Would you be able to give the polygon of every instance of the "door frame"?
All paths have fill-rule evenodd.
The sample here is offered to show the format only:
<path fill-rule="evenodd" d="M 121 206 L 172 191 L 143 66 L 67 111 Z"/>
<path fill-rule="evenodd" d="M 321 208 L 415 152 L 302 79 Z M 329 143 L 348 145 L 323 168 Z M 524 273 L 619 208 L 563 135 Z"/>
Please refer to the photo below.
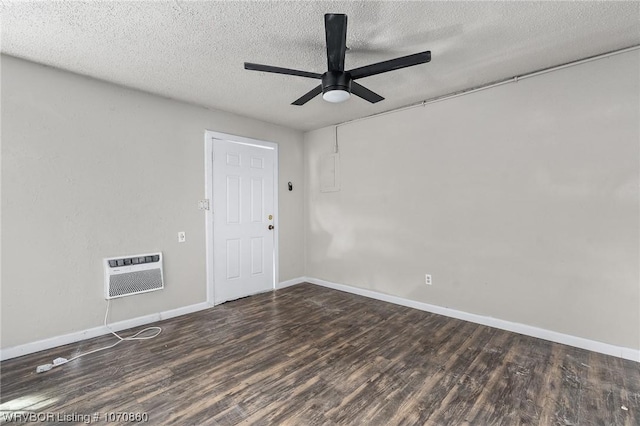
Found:
<path fill-rule="evenodd" d="M 213 221 L 214 215 L 213 196 L 213 139 L 219 139 L 244 144 L 261 146 L 274 149 L 274 174 L 273 178 L 274 192 L 274 218 L 273 223 L 275 227 L 274 232 L 274 269 L 272 289 L 276 290 L 276 286 L 279 280 L 279 219 L 278 204 L 279 172 L 278 159 L 279 155 L 278 144 L 271 142 L 214 131 L 206 130 L 205 133 L 204 149 L 205 181 L 205 198 L 209 200 L 209 209 L 205 210 L 206 254 L 206 291 L 207 303 L 213 306 L 217 304 L 215 296 L 214 265 L 213 249 L 214 245 L 214 231 Z"/>

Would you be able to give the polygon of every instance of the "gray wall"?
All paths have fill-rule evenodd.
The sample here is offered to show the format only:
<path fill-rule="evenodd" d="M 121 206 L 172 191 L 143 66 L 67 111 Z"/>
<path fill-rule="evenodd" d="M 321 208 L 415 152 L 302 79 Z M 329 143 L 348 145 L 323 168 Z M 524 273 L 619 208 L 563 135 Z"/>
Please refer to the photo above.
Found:
<path fill-rule="evenodd" d="M 101 325 L 104 312 L 101 260 L 105 256 L 161 250 L 165 253 L 166 290 L 113 301 L 112 322 L 203 302 L 206 298 L 204 213 L 197 209 L 197 200 L 204 197 L 203 134 L 208 129 L 272 141 L 280 144 L 280 280 L 309 276 L 632 348 L 640 347 L 639 225 L 640 56 L 636 51 L 431 105 L 340 126 L 341 192 L 319 193 L 319 158 L 333 150 L 334 128 L 318 129 L 303 136 L 300 132 L 223 112 L 212 111 L 2 56 L 2 226 L 1 347 L 5 348 Z M 176 232 L 187 231 L 187 243 L 177 244 Z M 433 274 L 434 286 L 424 285 L 424 273 Z M 284 189 L 289 180 L 302 190 L 289 192 Z"/>
<path fill-rule="evenodd" d="M 280 148 L 280 277 L 282 281 L 303 275 L 303 191 L 285 191 L 287 181 L 297 182 L 302 190 L 303 172 L 303 136 L 301 132 L 223 112 L 210 110 L 127 89 L 2 55 L 2 278 L 1 299 L 2 335 L 1 346 L 5 348 L 101 325 L 104 313 L 102 257 L 160 251 L 165 254 L 166 287 L 164 291 L 115 300 L 112 304 L 112 322 L 132 318 L 206 301 L 204 212 L 197 210 L 197 200 L 204 198 L 204 133 L 207 129 L 276 142 Z M 187 243 L 177 243 L 177 231 L 186 231 Z"/>
<path fill-rule="evenodd" d="M 325 128 L 305 134 L 306 204 L 306 272 L 307 276 L 551 330 L 628 348 L 640 348 L 639 206 L 640 54 L 632 52 L 417 108 L 339 126 L 341 192 L 319 192 L 320 157 L 333 151 L 334 128 Z M 433 286 L 425 286 L 425 272 L 433 275 Z M 385 95 L 393 96 L 392 84 Z"/>

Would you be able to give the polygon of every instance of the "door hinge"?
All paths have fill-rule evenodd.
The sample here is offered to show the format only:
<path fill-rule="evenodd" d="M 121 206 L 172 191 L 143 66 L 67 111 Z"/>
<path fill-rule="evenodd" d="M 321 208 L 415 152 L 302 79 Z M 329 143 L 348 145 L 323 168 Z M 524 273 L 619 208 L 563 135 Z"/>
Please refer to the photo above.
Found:
<path fill-rule="evenodd" d="M 198 203 L 199 210 L 210 210 L 210 203 L 209 199 L 202 199 L 204 200 L 200 200 Z"/>

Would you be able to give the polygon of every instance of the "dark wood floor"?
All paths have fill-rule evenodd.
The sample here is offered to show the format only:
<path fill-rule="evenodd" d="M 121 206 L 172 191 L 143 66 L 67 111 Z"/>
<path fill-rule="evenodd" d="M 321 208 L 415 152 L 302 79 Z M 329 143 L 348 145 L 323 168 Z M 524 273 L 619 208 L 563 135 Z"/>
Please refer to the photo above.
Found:
<path fill-rule="evenodd" d="M 243 424 L 448 425 L 468 424 L 481 425 L 640 425 L 640 364 L 312 285 L 305 284 L 236 301 L 208 310 L 158 323 L 165 329 L 155 340 L 123 343 L 116 348 L 91 355 L 44 374 L 35 374 L 35 367 L 61 355 L 67 357 L 114 342 L 112 337 L 102 337 L 2 362 L 1 366 L 1 410 L 15 409 L 45 413 L 147 412 L 150 424 Z"/>

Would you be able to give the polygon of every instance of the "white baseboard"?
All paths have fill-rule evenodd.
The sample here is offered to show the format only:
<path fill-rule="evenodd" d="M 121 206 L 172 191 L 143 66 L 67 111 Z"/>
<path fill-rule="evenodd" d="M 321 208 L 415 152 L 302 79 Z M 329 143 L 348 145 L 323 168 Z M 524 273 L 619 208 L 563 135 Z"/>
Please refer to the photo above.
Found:
<path fill-rule="evenodd" d="M 105 326 L 99 326 L 93 328 L 41 340 L 0 350 L 0 362 L 9 359 L 76 342 L 111 333 Z M 195 312 L 209 308 L 211 305 L 206 302 L 200 303 L 157 313 L 134 318 L 113 323 L 108 325 L 115 331 L 119 331 L 175 317 Z"/>
<path fill-rule="evenodd" d="M 305 277 L 301 280 L 314 284 L 395 304 L 413 308 L 437 314 L 488 326 L 546 340 L 580 348 L 633 361 L 640 362 L 640 350 L 617 346 L 561 333 L 532 326 L 465 312 L 439 306 L 411 300 L 370 290 L 309 277 Z"/>
<path fill-rule="evenodd" d="M 640 350 L 617 346 L 527 325 L 451 309 L 377 292 L 370 290 L 309 277 L 300 277 L 279 283 L 275 289 L 279 289 L 306 282 L 391 303 L 488 326 L 592 351 L 614 356 L 633 361 L 640 362 Z M 104 326 L 100 326 L 89 329 L 37 341 L 0 350 L 0 362 L 9 359 L 76 342 L 107 334 L 109 330 Z M 209 303 L 204 302 L 196 304 L 114 323 L 109 325 L 113 330 L 118 331 L 203 310 L 212 307 Z"/>
<path fill-rule="evenodd" d="M 281 282 L 280 283 L 276 285 L 276 290 L 305 282 L 306 278 L 307 277 L 299 277 L 297 278 L 296 278 Z"/>

